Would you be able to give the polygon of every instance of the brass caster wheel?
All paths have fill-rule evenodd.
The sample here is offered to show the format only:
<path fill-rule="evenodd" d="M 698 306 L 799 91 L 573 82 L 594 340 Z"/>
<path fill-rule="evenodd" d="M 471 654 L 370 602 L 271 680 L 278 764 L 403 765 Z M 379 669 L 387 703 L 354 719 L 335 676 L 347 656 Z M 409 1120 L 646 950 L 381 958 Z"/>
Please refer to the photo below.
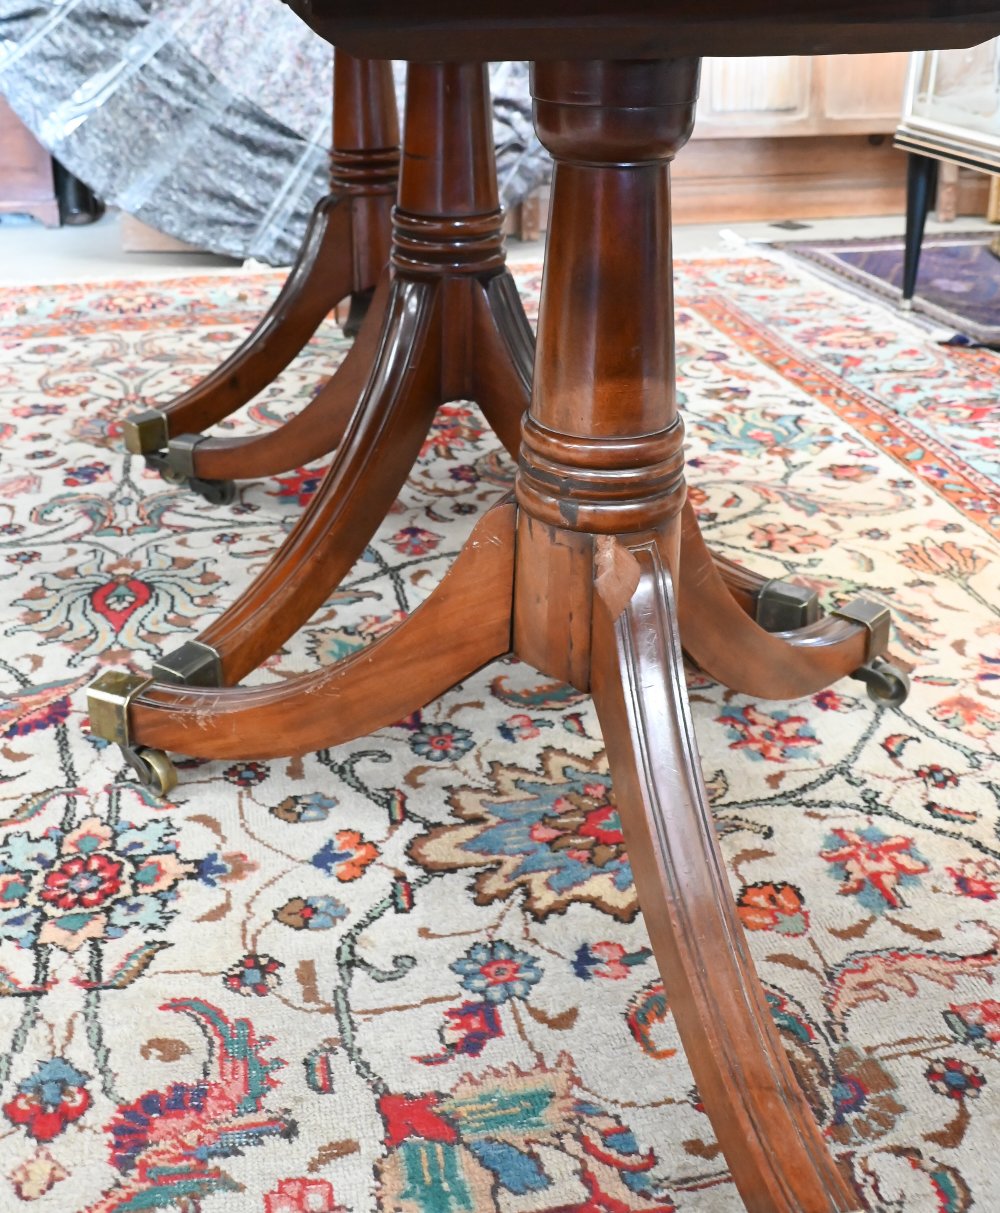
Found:
<path fill-rule="evenodd" d="M 168 756 L 162 750 L 133 745 L 129 727 L 129 708 L 132 700 L 153 683 L 153 678 L 120 670 L 106 670 L 87 687 L 88 712 L 92 734 L 96 737 L 117 745 L 123 757 L 134 770 L 141 784 L 160 797 L 166 796 L 177 784 L 177 771 Z"/>
<path fill-rule="evenodd" d="M 212 504 L 228 505 L 234 501 L 236 496 L 236 486 L 234 482 L 229 480 L 211 480 L 192 477 L 187 481 L 190 489 Z"/>
<path fill-rule="evenodd" d="M 851 677 L 864 682 L 869 698 L 875 703 L 890 706 L 900 706 L 907 698 L 910 691 L 910 682 L 906 673 L 881 658 L 876 658 L 852 673 Z"/>
<path fill-rule="evenodd" d="M 186 484 L 191 490 L 212 504 L 230 504 L 236 497 L 236 487 L 233 481 L 201 478 L 194 474 L 196 447 L 206 440 L 202 434 L 179 435 L 170 440 L 166 451 L 153 451 L 146 454 L 145 459 L 148 467 L 159 472 L 165 482 L 177 485 Z"/>
<path fill-rule="evenodd" d="M 162 750 L 142 747 L 121 746 L 122 753 L 128 763 L 135 771 L 141 784 L 159 797 L 164 797 L 176 786 L 178 781 L 176 768 L 170 759 Z"/>

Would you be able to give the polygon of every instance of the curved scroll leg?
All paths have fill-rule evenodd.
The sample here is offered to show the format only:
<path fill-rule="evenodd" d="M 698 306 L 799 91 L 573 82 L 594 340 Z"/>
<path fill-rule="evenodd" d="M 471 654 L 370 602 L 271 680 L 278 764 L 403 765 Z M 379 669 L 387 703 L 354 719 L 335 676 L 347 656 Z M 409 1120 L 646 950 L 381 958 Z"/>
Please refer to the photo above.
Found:
<path fill-rule="evenodd" d="M 727 687 L 765 699 L 793 698 L 817 692 L 881 655 L 887 641 L 887 617 L 874 616 L 868 624 L 833 615 L 793 631 L 772 633 L 764 630 L 743 611 L 727 587 L 701 535 L 694 513 L 686 506 L 683 516 L 678 594 L 678 616 L 684 649 L 700 668 Z"/>
<path fill-rule="evenodd" d="M 185 435 L 170 441 L 167 461 L 178 475 L 209 481 L 244 479 L 274 475 L 302 466 L 326 455 L 338 446 L 364 388 L 377 354 L 389 299 L 389 274 L 385 270 L 354 344 L 340 366 L 315 397 L 302 409 L 278 428 L 250 437 L 220 438 Z"/>
<path fill-rule="evenodd" d="M 352 291 L 353 275 L 350 250 L 352 226 L 351 201 L 328 195 L 315 206 L 300 252 L 283 288 L 262 320 L 236 351 L 197 385 L 160 408 L 128 418 L 123 425 L 126 450 L 136 454 L 150 454 L 166 447 L 171 436 L 201 431 L 235 412 L 267 386 L 298 354 L 331 310 Z"/>
<path fill-rule="evenodd" d="M 374 366 L 321 488 L 270 565 L 238 602 L 200 636 L 153 665 L 158 683 L 213 688 L 238 681 L 312 614 L 370 539 L 405 479 L 440 403 L 483 392 L 509 446 L 515 447 L 526 390 L 531 340 L 512 282 L 504 273 L 502 218 L 496 192 L 486 68 L 480 63 L 411 64 L 408 74 L 408 120 L 393 228 L 392 278 Z M 301 699 L 290 686 L 280 710 L 308 716 L 315 741 L 294 742 L 297 752 L 325 742 L 322 700 L 307 680 Z M 169 746 L 201 755 L 205 714 L 178 713 Z M 252 729 L 256 690 L 239 689 L 225 699 L 226 711 L 245 701 Z M 120 724 L 123 691 L 101 687 Z M 110 738 L 129 748 L 128 729 L 115 725 Z"/>
<path fill-rule="evenodd" d="M 818 595 L 806 587 L 784 579 L 768 578 L 713 550 L 709 549 L 718 574 L 740 608 L 768 632 L 785 631 L 817 622 L 822 614 Z M 686 528 L 698 528 L 697 518 L 689 501 L 684 506 Z"/>
<path fill-rule="evenodd" d="M 705 793 L 687 700 L 671 578 L 654 540 L 629 549 L 614 539 L 599 539 L 592 644 L 592 689 L 604 736 L 638 895 L 675 1020 L 704 1103 L 743 1200 L 751 1213 L 831 1213 L 858 1208 L 826 1147 L 781 1046 L 736 916 Z"/>
<path fill-rule="evenodd" d="M 349 426 L 319 489 L 271 561 L 244 594 L 198 638 L 219 656 L 223 683 L 235 683 L 286 640 L 321 604 L 364 549 L 401 489 L 430 427 L 440 396 L 439 294 L 428 284 L 399 281 L 393 283 L 376 364 Z"/>
<path fill-rule="evenodd" d="M 133 746 L 172 750 L 207 758 L 270 758 L 301 754 L 345 742 L 391 724 L 438 696 L 484 664 L 510 651 L 514 549 L 514 504 L 508 500 L 489 510 L 476 526 L 461 554 L 433 594 L 391 633 L 331 667 L 275 685 L 218 689 L 149 684 L 127 702 L 123 731 Z"/>
<path fill-rule="evenodd" d="M 535 344 L 533 334 L 511 274 L 506 270 L 486 280 L 474 298 L 473 337 L 476 354 L 471 398 L 478 401 L 486 419 L 510 455 L 517 459 L 521 440 L 521 422 L 530 400 Z"/>
<path fill-rule="evenodd" d="M 276 377 L 300 351 L 326 315 L 341 301 L 350 298 L 351 306 L 345 332 L 357 332 L 389 255 L 391 207 L 399 171 L 399 130 L 391 65 L 387 60 L 359 59 L 334 49 L 333 145 L 330 156 L 330 194 L 315 207 L 299 256 L 274 305 L 249 338 L 225 363 L 189 392 L 162 407 L 130 418 L 125 424 L 125 445 L 173 481 L 187 479 L 191 487 L 212 502 L 232 500 L 233 481 L 191 469 L 192 453 L 202 431 L 241 407 Z M 346 418 L 337 410 L 328 421 L 325 452 L 333 447 Z M 266 464 L 275 456 L 270 443 L 267 456 L 257 458 Z M 351 396 L 353 381 L 348 373 L 344 387 Z M 294 448 L 297 435 L 285 443 L 289 452 Z M 234 475 L 256 474 L 241 468 Z"/>

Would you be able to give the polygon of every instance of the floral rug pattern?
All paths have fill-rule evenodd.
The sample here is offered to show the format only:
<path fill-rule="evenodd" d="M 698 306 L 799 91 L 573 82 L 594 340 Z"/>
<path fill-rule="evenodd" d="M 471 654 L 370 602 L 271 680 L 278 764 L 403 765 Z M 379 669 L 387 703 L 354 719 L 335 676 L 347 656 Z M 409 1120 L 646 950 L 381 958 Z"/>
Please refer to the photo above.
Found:
<path fill-rule="evenodd" d="M 235 505 L 210 507 L 119 452 L 119 420 L 196 382 L 252 325 L 280 285 L 278 273 L 3 291 L 0 309 L 0 1207 L 54 1213 L 171 1210 L 177 1213 L 734 1213 L 741 1208 L 686 1065 L 637 905 L 591 701 L 513 661 L 497 662 L 393 728 L 299 760 L 217 763 L 180 760 L 180 785 L 165 804 L 138 788 L 117 753 L 87 734 L 82 688 L 104 666 L 147 665 L 189 637 L 257 572 L 319 482 L 317 467 L 241 487 Z M 693 712 L 734 896 L 779 1029 L 824 1132 L 866 1210 L 959 1213 L 1000 1203 L 994 1144 L 1000 1131 L 1000 592 L 1000 360 L 990 352 L 939 346 L 890 312 L 768 258 L 682 260 L 677 267 L 679 379 L 688 424 L 691 494 L 712 544 L 770 576 L 796 575 L 831 604 L 861 592 L 894 607 L 894 656 L 911 671 L 913 694 L 900 710 L 874 707 L 851 680 L 795 703 L 754 702 L 690 673 Z M 472 406 L 443 407 L 409 486 L 352 573 L 305 629 L 253 677 L 270 680 L 335 660 L 384 633 L 430 593 L 482 509 L 510 486 L 511 468 Z M 272 426 L 308 399 L 348 347 L 331 323 L 230 430 Z M 536 305 L 540 274 L 531 266 L 518 273 L 529 313 Z"/>

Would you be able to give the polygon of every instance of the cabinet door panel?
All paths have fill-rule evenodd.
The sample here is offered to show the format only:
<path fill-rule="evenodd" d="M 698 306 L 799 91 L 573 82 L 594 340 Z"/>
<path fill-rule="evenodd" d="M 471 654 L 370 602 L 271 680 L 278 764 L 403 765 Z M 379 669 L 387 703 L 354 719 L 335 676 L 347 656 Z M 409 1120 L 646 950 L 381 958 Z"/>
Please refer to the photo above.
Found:
<path fill-rule="evenodd" d="M 711 60 L 707 78 L 708 90 L 702 89 L 701 103 L 707 102 L 711 113 L 720 116 L 756 115 L 762 113 L 794 117 L 803 114 L 809 106 L 810 60 L 783 56 Z"/>
<path fill-rule="evenodd" d="M 879 129 L 892 129 L 902 111 L 908 56 L 905 52 L 851 56 L 828 56 L 817 60 L 818 73 L 822 80 L 824 117 L 832 123 L 861 122 L 883 123 Z"/>
<path fill-rule="evenodd" d="M 705 60 L 695 137 L 708 138 L 804 136 L 808 135 L 889 134 L 896 127 L 902 108 L 908 55 L 895 53 L 848 56 L 780 57 Z"/>
<path fill-rule="evenodd" d="M 698 135 L 775 134 L 780 130 L 797 128 L 808 119 L 811 106 L 812 60 L 808 58 L 780 56 L 753 58 L 709 59 L 705 61 L 699 102 L 697 131 Z"/>
<path fill-rule="evenodd" d="M 2 98 L 0 98 L 0 212 L 29 213 L 50 226 L 58 225 L 58 208 L 55 198 L 52 162 L 48 152 L 38 143 Z"/>

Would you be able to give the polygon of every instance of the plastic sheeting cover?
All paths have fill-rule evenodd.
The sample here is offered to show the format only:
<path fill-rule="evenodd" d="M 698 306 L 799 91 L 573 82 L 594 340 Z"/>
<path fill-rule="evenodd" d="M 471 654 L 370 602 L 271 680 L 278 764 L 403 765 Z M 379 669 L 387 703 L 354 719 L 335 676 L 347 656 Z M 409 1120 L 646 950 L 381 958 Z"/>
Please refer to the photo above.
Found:
<path fill-rule="evenodd" d="M 326 193 L 331 123 L 332 50 L 278 0 L 229 0 L 221 7 L 199 0 L 0 0 L 0 91 L 43 144 L 102 198 L 170 235 L 219 253 L 286 265 L 296 255 L 312 205 Z M 549 174 L 549 162 L 532 131 L 526 64 L 501 62 L 490 67 L 501 196 L 506 206 L 517 202 Z M 395 64 L 397 91 L 401 96 L 406 66 Z"/>

